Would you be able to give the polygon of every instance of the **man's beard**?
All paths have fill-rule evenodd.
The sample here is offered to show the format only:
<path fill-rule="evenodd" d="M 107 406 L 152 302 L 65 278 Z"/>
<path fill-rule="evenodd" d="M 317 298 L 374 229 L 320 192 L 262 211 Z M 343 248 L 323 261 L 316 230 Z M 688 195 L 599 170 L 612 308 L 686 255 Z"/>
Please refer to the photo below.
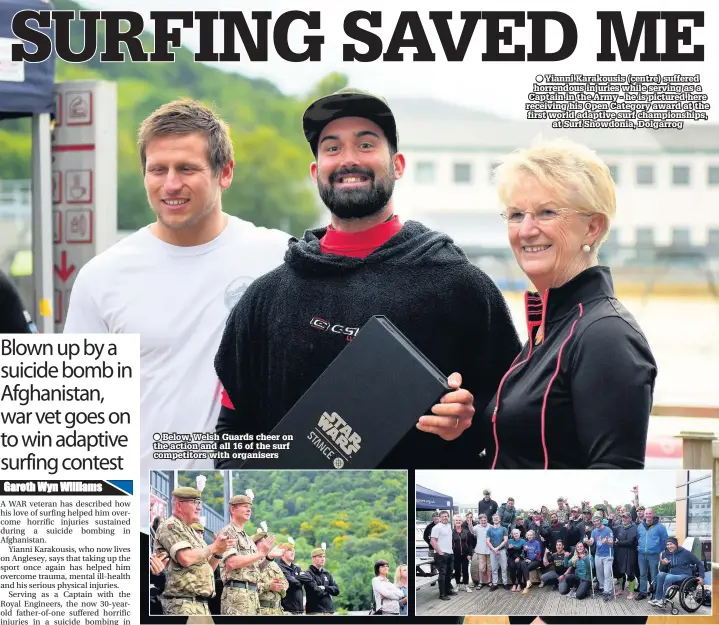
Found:
<path fill-rule="evenodd" d="M 357 167 L 348 168 L 338 170 L 329 175 L 327 183 L 317 178 L 318 191 L 323 202 L 334 215 L 341 219 L 355 219 L 368 217 L 376 214 L 384 208 L 392 197 L 394 186 L 394 167 L 391 161 L 384 175 L 376 176 L 374 170 Z M 370 183 L 369 188 L 362 188 L 338 189 L 333 186 L 338 177 L 353 174 L 366 176 Z"/>

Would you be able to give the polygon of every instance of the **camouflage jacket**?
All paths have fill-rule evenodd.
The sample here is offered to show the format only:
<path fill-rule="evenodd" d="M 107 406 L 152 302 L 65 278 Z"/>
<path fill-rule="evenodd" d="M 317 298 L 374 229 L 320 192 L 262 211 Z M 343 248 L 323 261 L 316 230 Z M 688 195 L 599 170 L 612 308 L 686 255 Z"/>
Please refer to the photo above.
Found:
<path fill-rule="evenodd" d="M 192 597 L 198 596 L 213 597 L 215 593 L 214 571 L 207 558 L 186 568 L 177 561 L 177 553 L 184 549 L 206 548 L 205 540 L 198 537 L 194 530 L 183 521 L 173 515 L 164 521 L 157 530 L 156 538 L 158 547 L 167 552 L 170 557 L 167 569 L 167 578 L 162 597 L 169 598 Z"/>
<path fill-rule="evenodd" d="M 558 522 L 563 525 L 567 523 L 570 517 L 570 510 L 566 505 L 561 511 L 559 508 L 553 509 L 550 513 L 550 518 L 552 514 L 557 514 L 558 518 Z M 551 524 L 551 519 L 550 522 Z"/>
<path fill-rule="evenodd" d="M 258 553 L 256 546 L 252 541 L 245 531 L 237 528 L 232 522 L 219 531 L 217 535 L 225 535 L 235 540 L 224 554 L 220 563 L 221 571 L 221 578 L 223 582 L 232 581 L 244 581 L 254 583 L 258 583 L 260 578 L 260 572 L 257 561 L 247 566 L 233 569 L 228 571 L 226 567 L 226 563 L 229 558 L 235 555 L 243 556 L 253 553 Z"/>
<path fill-rule="evenodd" d="M 285 597 L 289 584 L 284 574 L 275 561 L 272 561 L 260 574 L 260 578 L 258 586 L 259 599 L 262 601 L 273 601 L 279 603 Z M 283 584 L 283 590 L 279 592 L 270 590 L 269 585 L 276 579 Z"/>

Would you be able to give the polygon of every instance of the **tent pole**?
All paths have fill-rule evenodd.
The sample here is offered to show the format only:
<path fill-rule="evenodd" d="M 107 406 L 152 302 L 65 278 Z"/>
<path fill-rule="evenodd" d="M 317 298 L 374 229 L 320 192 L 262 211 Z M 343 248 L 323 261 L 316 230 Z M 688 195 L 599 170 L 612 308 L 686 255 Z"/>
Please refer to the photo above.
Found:
<path fill-rule="evenodd" d="M 32 115 L 32 248 L 33 256 L 34 316 L 39 332 L 43 334 L 54 334 L 53 297 L 53 263 L 52 180 L 51 131 L 49 113 Z"/>

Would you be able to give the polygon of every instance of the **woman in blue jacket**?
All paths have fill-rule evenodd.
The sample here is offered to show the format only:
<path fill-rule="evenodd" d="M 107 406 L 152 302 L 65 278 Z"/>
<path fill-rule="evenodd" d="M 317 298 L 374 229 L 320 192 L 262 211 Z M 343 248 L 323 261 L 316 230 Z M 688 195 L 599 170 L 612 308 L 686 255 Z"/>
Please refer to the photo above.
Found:
<path fill-rule="evenodd" d="M 535 539 L 535 531 L 529 530 L 526 535 L 526 543 L 523 547 L 525 554 L 521 566 L 522 573 L 526 582 L 526 587 L 522 590 L 522 594 L 527 594 L 532 584 L 530 577 L 531 572 L 542 565 L 542 561 L 543 547 L 539 540 Z"/>

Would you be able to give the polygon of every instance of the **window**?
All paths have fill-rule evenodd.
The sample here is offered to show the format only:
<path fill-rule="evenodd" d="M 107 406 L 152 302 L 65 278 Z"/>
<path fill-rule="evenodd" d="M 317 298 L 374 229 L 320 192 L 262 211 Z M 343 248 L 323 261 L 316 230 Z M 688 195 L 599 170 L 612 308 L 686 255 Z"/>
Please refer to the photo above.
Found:
<path fill-rule="evenodd" d="M 719 165 L 709 165 L 707 172 L 707 184 L 710 186 L 719 186 Z"/>
<path fill-rule="evenodd" d="M 635 255 L 633 260 L 639 264 L 646 263 L 653 263 L 655 260 L 655 252 L 654 229 L 649 227 L 641 227 L 636 229 L 635 235 L 636 239 L 634 249 Z"/>
<path fill-rule="evenodd" d="M 719 228 L 710 228 L 708 232 L 708 240 L 707 247 L 712 250 L 719 250 Z"/>
<path fill-rule="evenodd" d="M 672 184 L 679 186 L 686 186 L 690 184 L 690 170 L 689 166 L 681 165 L 676 165 L 672 167 Z"/>
<path fill-rule="evenodd" d="M 711 492 L 711 472 L 707 470 L 693 470 L 688 472 L 688 495 L 691 497 L 697 495 L 703 495 Z"/>
<path fill-rule="evenodd" d="M 638 247 L 645 246 L 654 246 L 654 232 L 653 228 L 642 227 L 636 229 L 636 244 Z"/>
<path fill-rule="evenodd" d="M 654 185 L 654 169 L 653 165 L 638 165 L 636 169 L 636 181 L 637 185 Z"/>
<path fill-rule="evenodd" d="M 455 163 L 454 166 L 453 178 L 455 183 L 461 184 L 468 183 L 472 183 L 472 173 L 471 164 L 467 163 Z"/>
<path fill-rule="evenodd" d="M 688 528 L 687 535 L 695 537 L 707 538 L 711 536 L 711 492 L 704 495 L 689 498 L 687 503 L 688 505 Z"/>
<path fill-rule="evenodd" d="M 608 165 L 608 168 L 611 176 L 615 184 L 615 185 L 619 183 L 619 169 L 618 165 L 614 164 L 610 164 L 612 165 Z"/>
<path fill-rule="evenodd" d="M 488 178 L 490 183 L 493 183 L 494 181 L 493 179 L 494 171 L 500 163 L 496 161 L 495 162 L 491 162 L 489 167 L 488 174 Z"/>
<path fill-rule="evenodd" d="M 712 508 L 711 504 L 712 494 L 712 474 L 701 471 L 689 471 L 690 481 L 688 485 L 687 514 L 687 535 L 692 537 L 707 538 L 711 537 L 712 531 Z"/>
<path fill-rule="evenodd" d="M 600 254 L 602 259 L 605 260 L 609 258 L 616 253 L 619 245 L 619 232 L 616 228 L 612 228 L 609 233 L 608 237 L 600 249 Z"/>
<path fill-rule="evenodd" d="M 683 247 L 687 247 L 691 246 L 691 234 L 689 228 L 672 228 L 672 241 L 673 245 Z"/>
<path fill-rule="evenodd" d="M 416 182 L 423 184 L 431 184 L 435 182 L 435 167 L 433 162 L 418 162 L 416 168 L 416 174 L 415 178 Z"/>

